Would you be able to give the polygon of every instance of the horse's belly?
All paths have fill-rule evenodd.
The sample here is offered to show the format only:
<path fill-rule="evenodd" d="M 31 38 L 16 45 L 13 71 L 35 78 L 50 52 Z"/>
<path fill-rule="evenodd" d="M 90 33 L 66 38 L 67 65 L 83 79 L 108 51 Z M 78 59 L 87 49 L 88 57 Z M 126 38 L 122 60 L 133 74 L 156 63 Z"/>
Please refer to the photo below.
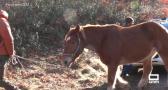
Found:
<path fill-rule="evenodd" d="M 134 58 L 122 57 L 120 61 L 120 64 L 135 63 L 136 62 L 143 62 L 144 60 L 151 59 L 154 55 L 158 54 L 157 53 L 155 49 L 152 49 L 149 53 L 142 57 L 140 57 L 137 55 L 138 58 Z M 137 56 L 132 56 L 135 57 Z"/>

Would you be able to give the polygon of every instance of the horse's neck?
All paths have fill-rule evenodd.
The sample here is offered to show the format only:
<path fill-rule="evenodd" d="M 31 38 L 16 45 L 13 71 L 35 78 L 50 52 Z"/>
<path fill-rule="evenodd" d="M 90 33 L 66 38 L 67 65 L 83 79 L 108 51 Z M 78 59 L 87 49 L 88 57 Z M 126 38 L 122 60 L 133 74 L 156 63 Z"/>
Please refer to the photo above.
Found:
<path fill-rule="evenodd" d="M 95 51 L 95 47 L 91 45 L 89 45 L 89 44 L 85 47 L 90 50 Z"/>
<path fill-rule="evenodd" d="M 85 48 L 95 51 L 96 50 L 100 47 L 102 38 L 103 38 L 103 32 L 102 34 L 103 30 L 98 30 L 95 28 L 94 30 L 94 28 L 91 30 L 87 29 L 86 31 L 86 28 L 83 32 L 85 33 L 86 41 L 86 47 Z"/>

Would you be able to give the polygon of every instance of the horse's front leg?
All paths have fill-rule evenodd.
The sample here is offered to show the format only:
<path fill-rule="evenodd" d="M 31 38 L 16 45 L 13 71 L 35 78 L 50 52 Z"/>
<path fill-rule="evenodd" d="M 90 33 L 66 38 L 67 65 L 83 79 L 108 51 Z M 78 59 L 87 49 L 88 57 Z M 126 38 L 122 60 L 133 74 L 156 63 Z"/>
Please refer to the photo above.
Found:
<path fill-rule="evenodd" d="M 144 61 L 143 64 L 143 74 L 141 78 L 141 79 L 138 84 L 138 88 L 142 89 L 146 84 L 147 86 L 148 81 L 148 77 L 150 73 L 151 73 L 153 68 L 152 64 L 152 60 L 148 59 Z"/>
<path fill-rule="evenodd" d="M 123 65 L 119 65 L 117 68 L 116 74 L 115 77 L 116 84 L 118 87 L 119 88 L 124 88 L 124 90 L 130 89 L 128 88 L 131 86 L 129 86 L 128 82 L 121 77 L 122 72 L 123 68 Z"/>
<path fill-rule="evenodd" d="M 116 78 L 115 76 L 117 68 L 118 65 L 107 65 L 108 69 L 108 83 L 107 90 L 115 90 Z"/>

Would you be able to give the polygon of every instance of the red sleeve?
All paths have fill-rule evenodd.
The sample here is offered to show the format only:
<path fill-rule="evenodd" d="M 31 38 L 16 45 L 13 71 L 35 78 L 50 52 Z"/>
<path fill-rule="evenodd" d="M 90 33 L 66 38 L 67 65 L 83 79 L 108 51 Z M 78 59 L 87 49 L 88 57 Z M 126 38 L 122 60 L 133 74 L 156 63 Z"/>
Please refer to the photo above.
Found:
<path fill-rule="evenodd" d="M 4 44 L 9 56 L 12 56 L 14 52 L 14 47 L 13 36 L 12 35 L 10 26 L 8 22 L 5 18 L 0 18 L 0 35 L 2 39 L 2 40 L 4 43 Z"/>

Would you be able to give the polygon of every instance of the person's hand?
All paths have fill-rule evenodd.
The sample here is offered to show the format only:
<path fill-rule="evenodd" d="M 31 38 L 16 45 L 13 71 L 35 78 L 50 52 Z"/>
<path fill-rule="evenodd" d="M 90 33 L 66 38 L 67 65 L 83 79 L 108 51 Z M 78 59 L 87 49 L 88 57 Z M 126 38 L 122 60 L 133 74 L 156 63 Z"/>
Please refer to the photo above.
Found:
<path fill-rule="evenodd" d="M 16 54 L 15 50 L 14 50 L 12 55 L 8 56 L 11 58 L 15 56 Z"/>
<path fill-rule="evenodd" d="M 17 59 L 15 50 L 14 50 L 12 55 L 10 57 L 10 61 L 13 63 L 11 64 L 15 64 L 13 65 L 17 64 Z"/>

